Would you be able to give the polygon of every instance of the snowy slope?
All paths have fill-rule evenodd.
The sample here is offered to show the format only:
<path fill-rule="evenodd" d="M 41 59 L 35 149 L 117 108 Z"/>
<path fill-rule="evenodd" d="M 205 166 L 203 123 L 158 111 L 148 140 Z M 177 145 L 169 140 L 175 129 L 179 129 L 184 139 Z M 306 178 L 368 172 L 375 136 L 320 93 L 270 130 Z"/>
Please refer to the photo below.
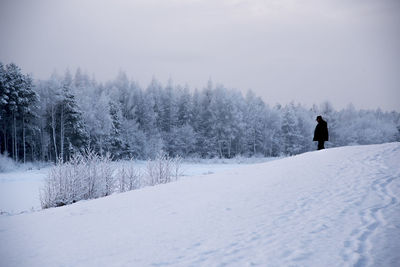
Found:
<path fill-rule="evenodd" d="M 230 266 L 400 266 L 400 146 L 400 142 L 390 144 L 339 148 L 307 153 L 297 156 L 269 162 L 247 166 L 217 174 L 195 177 L 168 184 L 145 188 L 96 200 L 77 203 L 70 206 L 14 216 L 0 216 L 0 266 Z"/>

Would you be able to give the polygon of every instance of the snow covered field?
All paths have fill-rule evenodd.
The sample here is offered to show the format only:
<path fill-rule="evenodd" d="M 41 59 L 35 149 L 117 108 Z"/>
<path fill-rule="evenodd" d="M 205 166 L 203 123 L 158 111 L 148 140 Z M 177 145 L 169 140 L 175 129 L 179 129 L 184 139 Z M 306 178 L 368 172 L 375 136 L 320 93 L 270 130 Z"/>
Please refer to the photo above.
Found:
<path fill-rule="evenodd" d="M 0 266 L 232 266 L 400 266 L 400 142 L 380 145 L 344 147 L 313 152 L 269 162 L 243 166 L 207 175 L 200 175 L 168 184 L 145 188 L 96 200 L 79 202 L 73 205 L 13 216 L 0 216 Z"/>
<path fill-rule="evenodd" d="M 40 210 L 39 190 L 43 186 L 43 182 L 52 167 L 47 167 L 38 169 L 34 166 L 30 166 L 30 170 L 21 167 L 17 171 L 11 172 L 0 173 L 0 213 L 5 214 L 17 214 L 34 210 Z M 237 168 L 244 164 L 248 164 L 273 160 L 276 158 L 234 158 L 232 159 L 192 159 L 182 163 L 181 167 L 182 179 L 183 179 L 187 176 L 192 176 L 217 173 L 223 171 Z M 146 170 L 146 161 L 136 161 L 137 167 L 143 174 Z M 120 162 L 116 162 L 117 168 Z"/>

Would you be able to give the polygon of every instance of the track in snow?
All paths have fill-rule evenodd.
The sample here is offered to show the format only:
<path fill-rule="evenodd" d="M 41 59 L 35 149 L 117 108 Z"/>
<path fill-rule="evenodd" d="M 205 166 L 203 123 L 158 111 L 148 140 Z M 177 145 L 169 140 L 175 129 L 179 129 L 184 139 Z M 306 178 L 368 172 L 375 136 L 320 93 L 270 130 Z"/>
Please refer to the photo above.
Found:
<path fill-rule="evenodd" d="M 97 200 L 77 203 L 70 206 L 15 216 L 0 216 L 0 266 L 224 266 L 376 266 L 399 266 L 400 236 L 400 142 L 391 144 L 337 148 L 314 152 L 270 162 L 248 166 L 218 174 L 194 177 L 169 184 L 146 188 Z"/>
<path fill-rule="evenodd" d="M 361 226 L 356 228 L 351 232 L 350 237 L 344 242 L 343 261 L 350 262 L 356 266 L 363 266 L 377 264 L 372 257 L 375 247 L 373 246 L 372 237 L 378 238 L 376 229 L 387 228 L 392 223 L 391 220 L 396 221 L 396 218 L 388 218 L 389 222 L 382 213 L 386 210 L 399 210 L 399 199 L 391 190 L 389 186 L 396 179 L 398 184 L 400 177 L 400 163 L 399 146 L 394 146 L 383 150 L 371 155 L 363 156 L 358 164 L 361 169 L 354 175 L 364 179 L 369 178 L 372 182 L 369 188 L 365 188 L 366 193 L 361 197 L 360 201 L 355 202 L 354 204 L 360 206 L 359 216 L 361 219 Z M 400 256 L 394 254 L 399 251 L 400 242 L 395 250 L 390 251 L 393 255 L 387 255 L 389 258 L 384 257 L 379 259 L 380 266 L 386 260 L 385 266 L 397 266 L 400 262 Z M 373 203 L 367 200 L 373 198 L 377 198 L 380 200 Z M 362 173 L 369 173 L 369 177 L 362 177 Z M 399 236 L 399 229 L 392 234 Z M 394 155 L 388 159 L 382 155 Z M 362 203 L 368 203 L 368 207 L 362 207 Z M 393 165 L 391 160 L 398 161 Z M 400 227 L 398 219 L 396 227 Z"/>

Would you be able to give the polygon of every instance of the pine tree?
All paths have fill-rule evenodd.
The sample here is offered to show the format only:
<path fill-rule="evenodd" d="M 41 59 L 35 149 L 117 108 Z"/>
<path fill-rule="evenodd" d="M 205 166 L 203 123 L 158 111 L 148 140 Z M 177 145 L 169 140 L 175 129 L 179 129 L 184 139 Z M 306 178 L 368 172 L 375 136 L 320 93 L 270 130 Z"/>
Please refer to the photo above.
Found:
<path fill-rule="evenodd" d="M 116 102 L 110 101 L 109 104 L 109 110 L 111 118 L 112 123 L 111 126 L 111 131 L 110 133 L 108 142 L 110 147 L 110 151 L 115 158 L 121 158 L 123 154 L 123 143 L 121 135 L 122 121 L 122 116 L 120 108 Z"/>
<path fill-rule="evenodd" d="M 190 155 L 195 153 L 196 135 L 195 131 L 194 130 L 189 124 L 185 124 L 185 125 L 178 127 L 174 128 L 172 131 L 171 136 L 172 136 L 171 140 L 172 140 L 170 145 L 173 149 L 173 152 L 171 156 L 177 156 L 186 157 Z"/>
<path fill-rule="evenodd" d="M 10 93 L 9 92 L 5 85 L 6 81 L 6 71 L 2 62 L 0 62 L 0 134 L 1 132 L 0 141 L 0 153 L 4 153 L 2 152 L 8 153 L 7 144 L 7 107 L 9 99 L 8 94 Z"/>
<path fill-rule="evenodd" d="M 125 158 L 146 158 L 144 153 L 146 144 L 146 137 L 144 133 L 139 128 L 137 123 L 135 119 L 129 120 L 124 118 L 121 125 L 122 131 L 121 136 L 123 141 L 125 154 L 124 155 Z"/>
<path fill-rule="evenodd" d="M 209 81 L 208 87 L 201 92 L 199 106 L 200 108 L 199 112 L 200 112 L 198 120 L 198 129 L 197 150 L 202 157 L 214 157 L 218 155 L 218 146 L 215 133 L 213 130 L 213 121 L 214 123 L 212 111 L 210 108 L 213 96 L 212 84 Z"/>
<path fill-rule="evenodd" d="M 63 85 L 61 94 L 61 98 L 58 109 L 60 124 L 60 157 L 64 160 L 69 158 L 74 151 L 78 151 L 84 149 L 87 143 L 88 138 L 88 134 L 86 130 L 82 116 L 82 112 L 76 102 L 75 95 L 71 92 L 72 80 L 68 72 L 64 78 Z M 64 151 L 67 153 L 64 155 Z"/>
<path fill-rule="evenodd" d="M 6 65 L 5 74 L 5 81 L 4 86 L 8 101 L 7 105 L 5 107 L 9 123 L 11 126 L 10 130 L 12 143 L 12 155 L 15 161 L 19 161 L 19 143 L 17 123 L 20 119 L 19 108 L 20 103 L 24 100 L 21 99 L 21 91 L 25 85 L 25 78 L 21 72 L 20 68 L 15 64 L 11 63 L 11 64 Z"/>
<path fill-rule="evenodd" d="M 24 78 L 24 83 L 20 90 L 20 94 L 19 113 L 21 117 L 22 125 L 22 135 L 23 157 L 23 162 L 26 163 L 26 145 L 27 145 L 26 141 L 27 131 L 31 138 L 39 129 L 34 123 L 37 116 L 36 112 L 37 108 L 36 104 L 38 100 L 38 96 L 33 89 L 33 84 L 32 79 L 28 74 Z M 32 150 L 33 144 L 31 142 L 30 146 Z"/>
<path fill-rule="evenodd" d="M 164 147 L 167 154 L 172 155 L 175 153 L 173 145 L 172 146 L 173 141 L 173 137 L 172 133 L 175 127 L 177 127 L 177 123 L 178 119 L 177 114 L 178 113 L 177 106 L 177 101 L 175 91 L 173 87 L 172 80 L 169 80 L 168 85 L 164 89 L 160 91 L 161 95 L 160 94 L 159 112 L 158 117 L 159 123 L 158 123 L 161 136 L 165 145 Z"/>
<path fill-rule="evenodd" d="M 191 112 L 192 108 L 192 101 L 190 93 L 188 87 L 184 87 L 183 90 L 179 90 L 178 94 L 177 107 L 177 124 L 178 126 L 182 126 L 187 124 L 190 123 L 192 116 Z"/>

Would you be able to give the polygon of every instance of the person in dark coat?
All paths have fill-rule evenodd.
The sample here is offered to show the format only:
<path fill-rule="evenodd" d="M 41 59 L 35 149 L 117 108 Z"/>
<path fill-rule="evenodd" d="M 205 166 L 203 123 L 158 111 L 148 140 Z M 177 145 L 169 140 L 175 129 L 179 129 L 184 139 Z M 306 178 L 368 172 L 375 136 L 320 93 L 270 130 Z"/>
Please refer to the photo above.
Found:
<path fill-rule="evenodd" d="M 328 131 L 327 122 L 322 119 L 322 116 L 317 116 L 316 120 L 318 123 L 315 128 L 313 141 L 318 141 L 318 150 L 324 149 L 324 142 L 329 140 Z"/>

